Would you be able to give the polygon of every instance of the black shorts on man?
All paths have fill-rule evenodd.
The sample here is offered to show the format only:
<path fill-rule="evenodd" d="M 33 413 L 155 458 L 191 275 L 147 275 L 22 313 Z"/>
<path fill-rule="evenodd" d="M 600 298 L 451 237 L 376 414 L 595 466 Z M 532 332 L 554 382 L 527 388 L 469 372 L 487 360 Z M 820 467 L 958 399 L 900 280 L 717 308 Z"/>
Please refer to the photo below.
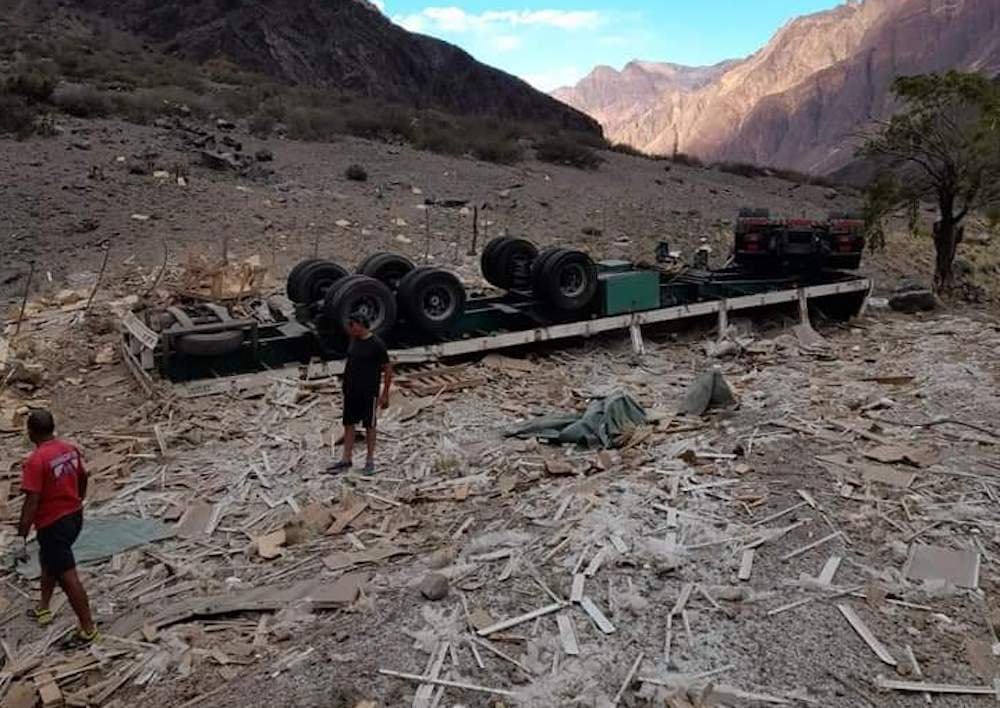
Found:
<path fill-rule="evenodd" d="M 76 567 L 76 562 L 72 551 L 72 547 L 81 532 L 83 523 L 83 512 L 80 510 L 62 517 L 50 525 L 37 531 L 37 539 L 39 547 L 39 561 L 42 569 L 57 578 L 66 572 Z"/>
<path fill-rule="evenodd" d="M 343 407 L 343 425 L 348 426 L 362 425 L 366 429 L 374 429 L 377 425 L 378 396 L 373 395 L 359 395 L 345 392 Z"/>

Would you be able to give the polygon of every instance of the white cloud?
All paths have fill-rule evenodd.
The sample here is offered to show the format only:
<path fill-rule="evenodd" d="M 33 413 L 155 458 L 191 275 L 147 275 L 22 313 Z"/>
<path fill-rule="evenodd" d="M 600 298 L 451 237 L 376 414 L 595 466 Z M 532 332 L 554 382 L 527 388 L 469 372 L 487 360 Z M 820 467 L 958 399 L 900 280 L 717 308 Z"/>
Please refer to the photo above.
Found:
<path fill-rule="evenodd" d="M 431 30 L 455 33 L 501 31 L 505 28 L 547 27 L 568 31 L 596 28 L 604 20 L 598 11 L 545 9 L 539 10 L 492 10 L 479 13 L 470 13 L 457 6 L 431 6 L 416 13 L 394 16 L 394 22 L 409 30 L 417 32 Z"/>

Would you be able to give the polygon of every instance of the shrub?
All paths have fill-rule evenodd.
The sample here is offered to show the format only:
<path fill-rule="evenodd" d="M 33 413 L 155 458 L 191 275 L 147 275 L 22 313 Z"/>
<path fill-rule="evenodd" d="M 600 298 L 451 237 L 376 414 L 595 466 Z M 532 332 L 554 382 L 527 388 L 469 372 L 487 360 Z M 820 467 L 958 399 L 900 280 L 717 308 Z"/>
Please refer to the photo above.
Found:
<path fill-rule="evenodd" d="M 695 156 L 680 152 L 675 152 L 670 159 L 676 164 L 684 165 L 685 166 L 699 168 L 704 167 L 704 164 L 702 160 Z"/>
<path fill-rule="evenodd" d="M 329 109 L 301 107 L 296 107 L 288 110 L 286 117 L 286 121 L 288 125 L 288 136 L 293 139 L 301 140 L 326 141 L 343 132 L 343 123 L 339 113 Z"/>
<path fill-rule="evenodd" d="M 345 170 L 345 176 L 349 181 L 366 182 L 368 179 L 368 172 L 360 165 L 356 164 L 352 164 Z"/>
<path fill-rule="evenodd" d="M 4 92 L 0 92 L 0 134 L 13 134 L 19 139 L 25 139 L 32 135 L 37 117 L 37 109 L 28 102 L 23 96 Z"/>
<path fill-rule="evenodd" d="M 52 95 L 52 103 L 65 112 L 75 117 L 86 118 L 103 117 L 111 113 L 113 107 L 111 101 L 106 95 L 90 86 L 79 84 L 65 84 L 56 88 Z"/>
<path fill-rule="evenodd" d="M 498 164 L 515 164 L 523 159 L 524 150 L 516 139 L 497 137 L 495 138 L 484 138 L 475 143 L 472 148 L 472 155 L 480 160 Z"/>
<path fill-rule="evenodd" d="M 563 136 L 548 137 L 535 145 L 536 156 L 539 161 L 570 166 L 582 169 L 598 169 L 603 160 L 594 149 Z"/>
<path fill-rule="evenodd" d="M 53 76 L 37 69 L 33 69 L 14 75 L 6 81 L 6 90 L 10 93 L 21 96 L 31 102 L 40 103 L 48 101 L 57 85 L 57 79 Z"/>
<path fill-rule="evenodd" d="M 751 179 L 770 176 L 771 171 L 766 168 L 750 163 L 732 162 L 722 162 L 713 166 L 721 172 L 742 176 Z"/>

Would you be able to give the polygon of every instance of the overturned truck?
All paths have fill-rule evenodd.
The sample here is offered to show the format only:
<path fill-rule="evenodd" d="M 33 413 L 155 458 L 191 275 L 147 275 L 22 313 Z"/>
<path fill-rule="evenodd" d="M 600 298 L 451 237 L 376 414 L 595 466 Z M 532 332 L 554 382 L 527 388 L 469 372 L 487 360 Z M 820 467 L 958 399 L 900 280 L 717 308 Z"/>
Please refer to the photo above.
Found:
<path fill-rule="evenodd" d="M 871 287 L 869 280 L 831 266 L 857 267 L 859 260 L 832 253 L 826 264 L 817 258 L 789 259 L 787 249 L 767 263 L 759 259 L 750 264 L 740 254 L 748 227 L 770 229 L 756 217 L 741 217 L 730 266 L 709 270 L 594 259 L 578 249 L 559 247 L 539 248 L 524 238 L 499 237 L 489 242 L 480 258 L 482 277 L 498 291 L 471 291 L 448 269 L 417 264 L 399 254 L 377 253 L 365 258 L 352 273 L 333 261 L 317 258 L 302 261 L 288 273 L 285 292 L 255 304 L 251 316 L 238 318 L 218 303 L 191 302 L 160 310 L 129 314 L 122 323 L 122 354 L 139 381 L 150 387 L 154 375 L 180 385 L 191 396 L 243 386 L 254 380 L 273 380 L 277 369 L 284 376 L 324 377 L 341 372 L 347 347 L 346 325 L 351 314 L 362 313 L 392 350 L 396 361 L 414 363 L 619 330 L 631 330 L 634 344 L 641 348 L 641 326 L 715 315 L 723 328 L 731 312 L 788 303 L 797 304 L 803 314 L 816 307 L 830 318 L 850 318 L 862 308 Z M 799 224 L 788 222 L 783 228 L 794 236 Z"/>

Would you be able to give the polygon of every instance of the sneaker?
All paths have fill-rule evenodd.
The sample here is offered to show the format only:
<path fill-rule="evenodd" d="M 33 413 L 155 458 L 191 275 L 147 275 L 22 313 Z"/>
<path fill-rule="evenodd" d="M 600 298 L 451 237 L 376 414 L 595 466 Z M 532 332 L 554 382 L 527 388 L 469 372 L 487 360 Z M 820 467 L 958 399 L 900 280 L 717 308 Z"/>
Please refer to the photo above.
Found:
<path fill-rule="evenodd" d="M 354 464 L 350 461 L 342 460 L 328 467 L 325 471 L 329 474 L 333 474 L 347 470 L 352 468 Z"/>
<path fill-rule="evenodd" d="M 99 632 L 96 627 L 90 632 L 86 632 L 82 629 L 78 629 L 74 632 L 62 642 L 62 648 L 67 649 L 75 649 L 87 647 L 100 639 Z"/>
<path fill-rule="evenodd" d="M 369 475 L 373 475 L 375 472 L 375 464 L 373 460 L 368 460 L 365 465 L 363 469 L 364 474 Z"/>
<path fill-rule="evenodd" d="M 49 625 L 53 620 L 53 615 L 50 609 L 37 609 L 33 608 L 28 610 L 27 613 L 28 618 L 34 620 L 38 625 L 43 627 Z"/>

